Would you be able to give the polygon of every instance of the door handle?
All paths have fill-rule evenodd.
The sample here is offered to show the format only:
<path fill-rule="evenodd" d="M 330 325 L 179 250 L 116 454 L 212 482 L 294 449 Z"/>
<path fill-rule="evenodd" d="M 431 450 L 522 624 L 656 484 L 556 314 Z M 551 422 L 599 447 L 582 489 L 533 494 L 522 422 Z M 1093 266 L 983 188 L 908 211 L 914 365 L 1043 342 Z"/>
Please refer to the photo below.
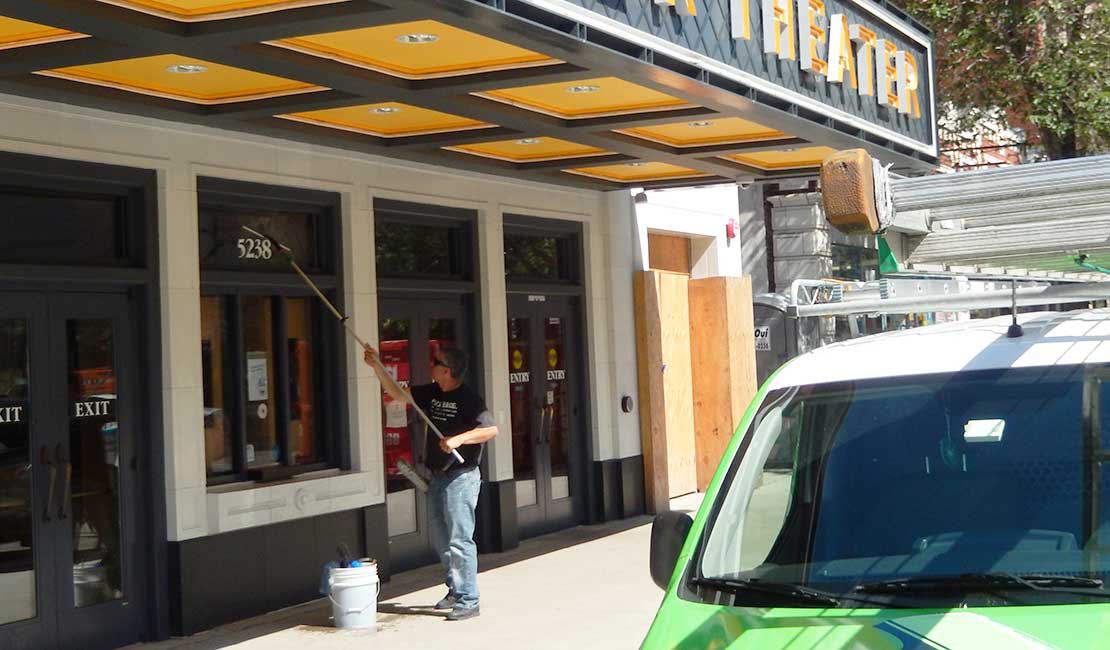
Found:
<path fill-rule="evenodd" d="M 554 424 L 554 419 L 555 405 L 553 404 L 548 406 L 548 425 L 545 431 L 545 444 L 550 444 L 550 439 L 551 430 Z"/>
<path fill-rule="evenodd" d="M 539 424 L 535 437 L 535 444 L 543 444 L 544 440 L 545 420 L 547 412 L 546 407 L 542 406 L 539 406 L 540 418 Z"/>
<path fill-rule="evenodd" d="M 60 498 L 58 509 L 58 517 L 63 520 L 67 518 L 66 508 L 70 499 L 72 468 L 68 452 L 62 443 L 58 443 L 56 454 L 59 464 L 63 464 L 64 486 Z"/>
<path fill-rule="evenodd" d="M 57 469 L 55 465 L 55 457 L 52 449 L 47 445 L 43 445 L 40 450 L 40 462 L 47 467 L 48 471 L 47 481 L 48 485 L 48 492 L 43 509 L 43 521 L 49 522 L 51 520 L 50 510 L 53 499 Z"/>

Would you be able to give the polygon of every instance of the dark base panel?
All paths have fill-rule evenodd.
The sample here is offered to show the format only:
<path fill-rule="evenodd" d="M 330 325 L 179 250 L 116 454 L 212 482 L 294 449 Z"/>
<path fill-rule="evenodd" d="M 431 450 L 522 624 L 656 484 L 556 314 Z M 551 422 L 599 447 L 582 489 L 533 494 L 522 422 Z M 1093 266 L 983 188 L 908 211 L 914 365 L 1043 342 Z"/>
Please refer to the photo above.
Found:
<path fill-rule="evenodd" d="M 645 514 L 646 510 L 643 457 L 641 455 L 620 459 L 621 471 L 622 517 L 626 518 Z"/>
<path fill-rule="evenodd" d="M 336 547 L 343 542 L 357 555 L 388 559 L 385 532 L 385 507 L 381 505 L 275 524 L 169 544 L 172 620 L 173 635 L 189 635 L 227 623 L 318 598 L 321 570 L 324 563 L 337 557 Z"/>
<path fill-rule="evenodd" d="M 642 456 L 634 456 L 629 458 L 600 461 L 594 461 L 594 475 L 596 490 L 593 501 L 594 520 L 599 522 L 631 517 L 644 514 L 645 508 Z"/>
<path fill-rule="evenodd" d="M 379 579 L 387 582 L 392 574 L 392 566 L 388 534 L 387 510 L 384 503 L 364 508 L 361 511 L 363 524 L 364 555 L 377 560 Z"/>
<path fill-rule="evenodd" d="M 517 520 L 515 480 L 508 480 L 496 482 L 483 482 L 476 511 L 477 521 L 475 537 L 479 553 L 500 552 L 519 546 L 519 534 Z"/>

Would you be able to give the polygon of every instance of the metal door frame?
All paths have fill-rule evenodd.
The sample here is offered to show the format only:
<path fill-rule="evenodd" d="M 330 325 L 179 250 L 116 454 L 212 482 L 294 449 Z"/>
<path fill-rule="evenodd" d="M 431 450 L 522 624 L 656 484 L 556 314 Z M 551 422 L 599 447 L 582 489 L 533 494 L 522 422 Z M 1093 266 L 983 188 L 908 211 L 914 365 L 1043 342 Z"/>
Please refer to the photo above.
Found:
<path fill-rule="evenodd" d="M 537 503 L 517 508 L 517 519 L 521 537 L 526 538 L 569 527 L 582 521 L 586 513 L 586 494 L 590 488 L 583 463 L 587 412 L 583 407 L 585 372 L 580 306 L 580 297 L 573 295 L 534 294 L 545 296 L 541 302 L 528 296 L 509 294 L 507 308 L 509 318 L 526 318 L 529 322 L 529 358 L 528 369 L 536 378 L 531 384 L 533 406 L 531 415 L 533 436 L 532 440 Z M 557 503 L 549 496 L 552 473 L 549 439 L 537 440 L 543 425 L 542 404 L 546 381 L 544 324 L 549 317 L 560 317 L 563 322 L 563 341 L 568 384 L 567 399 L 571 413 L 568 419 L 570 427 L 567 458 L 571 494 L 565 503 Z"/>

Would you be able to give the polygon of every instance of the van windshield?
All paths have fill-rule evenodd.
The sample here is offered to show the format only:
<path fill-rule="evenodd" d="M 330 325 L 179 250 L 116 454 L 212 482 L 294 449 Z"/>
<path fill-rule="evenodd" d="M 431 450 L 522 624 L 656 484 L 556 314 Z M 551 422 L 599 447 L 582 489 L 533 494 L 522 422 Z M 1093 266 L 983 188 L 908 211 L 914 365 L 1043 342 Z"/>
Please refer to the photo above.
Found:
<path fill-rule="evenodd" d="M 1016 602 L 1092 602 L 1110 597 L 1110 390 L 1104 396 L 1098 370 L 1079 366 L 1053 366 L 824 384 L 782 390 L 769 394 L 723 484 L 686 584 L 693 593 L 716 599 L 726 590 L 740 604 L 767 605 L 786 592 L 782 586 L 843 598 L 905 606 L 1001 605 Z"/>

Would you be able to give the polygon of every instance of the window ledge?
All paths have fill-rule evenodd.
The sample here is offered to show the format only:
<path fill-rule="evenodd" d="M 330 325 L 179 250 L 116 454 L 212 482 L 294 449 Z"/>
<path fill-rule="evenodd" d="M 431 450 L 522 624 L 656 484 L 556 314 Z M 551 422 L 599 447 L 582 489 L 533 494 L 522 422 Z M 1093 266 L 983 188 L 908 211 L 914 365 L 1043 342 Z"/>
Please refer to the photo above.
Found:
<path fill-rule="evenodd" d="M 344 472 L 333 468 L 307 473 L 283 481 L 271 483 L 243 482 L 210 487 L 207 494 L 208 528 L 209 534 L 213 534 L 363 507 L 382 501 L 380 478 L 376 480 L 370 472 Z"/>

